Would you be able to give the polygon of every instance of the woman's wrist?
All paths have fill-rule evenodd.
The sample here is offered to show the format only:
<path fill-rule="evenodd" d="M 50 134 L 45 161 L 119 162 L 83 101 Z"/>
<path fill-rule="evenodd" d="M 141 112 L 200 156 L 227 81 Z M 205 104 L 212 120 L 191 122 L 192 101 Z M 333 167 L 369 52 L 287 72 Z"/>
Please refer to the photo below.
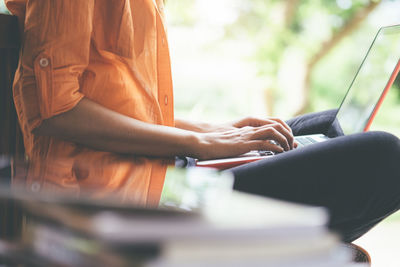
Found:
<path fill-rule="evenodd" d="M 195 158 L 202 158 L 203 156 L 203 152 L 206 141 L 205 143 L 204 133 L 194 132 L 193 130 L 186 140 L 184 146 L 185 146 L 184 150 L 185 152 L 183 156 L 189 156 Z"/>

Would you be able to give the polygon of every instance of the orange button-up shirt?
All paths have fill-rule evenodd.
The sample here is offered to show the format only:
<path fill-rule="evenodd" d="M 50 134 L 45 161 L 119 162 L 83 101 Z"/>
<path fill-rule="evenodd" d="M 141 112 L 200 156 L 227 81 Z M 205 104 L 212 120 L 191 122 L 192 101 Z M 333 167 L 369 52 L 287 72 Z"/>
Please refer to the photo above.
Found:
<path fill-rule="evenodd" d="M 163 18 L 163 7 L 162 0 L 53 0 L 6 0 L 7 6 L 12 13 L 18 16 L 21 26 L 22 40 L 21 56 L 14 83 L 14 99 L 24 138 L 26 153 L 30 160 L 28 175 L 22 181 L 26 189 L 36 192 L 68 193 L 78 197 L 85 193 L 94 198 L 101 198 L 111 195 L 125 202 L 132 202 L 139 205 L 157 205 L 161 194 L 165 175 L 166 161 L 140 157 L 130 157 L 92 149 L 80 145 L 49 137 L 37 136 L 31 133 L 44 120 L 71 109 L 84 97 L 117 112 L 148 123 L 174 126 L 172 84 L 169 53 Z"/>

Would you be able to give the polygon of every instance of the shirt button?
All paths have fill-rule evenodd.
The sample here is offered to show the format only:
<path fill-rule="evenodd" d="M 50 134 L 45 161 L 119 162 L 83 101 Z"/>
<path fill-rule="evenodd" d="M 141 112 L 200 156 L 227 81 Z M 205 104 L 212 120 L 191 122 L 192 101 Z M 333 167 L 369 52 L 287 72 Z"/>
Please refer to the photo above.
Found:
<path fill-rule="evenodd" d="M 164 37 L 162 37 L 162 45 L 165 46 L 166 41 Z"/>
<path fill-rule="evenodd" d="M 39 192 L 41 186 L 40 185 L 38 182 L 33 182 L 35 183 L 32 183 L 31 187 L 31 191 L 34 192 Z"/>
<path fill-rule="evenodd" d="M 169 96 L 165 95 L 164 100 L 165 105 L 168 105 L 168 97 Z"/>
<path fill-rule="evenodd" d="M 47 67 L 49 64 L 49 60 L 46 58 L 41 58 L 39 61 L 39 65 L 42 67 Z"/>

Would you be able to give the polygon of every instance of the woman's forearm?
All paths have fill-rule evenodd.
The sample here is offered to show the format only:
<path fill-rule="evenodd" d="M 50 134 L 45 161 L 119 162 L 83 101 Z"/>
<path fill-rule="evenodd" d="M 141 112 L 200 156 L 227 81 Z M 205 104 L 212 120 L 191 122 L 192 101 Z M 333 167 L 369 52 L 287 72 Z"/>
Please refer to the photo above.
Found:
<path fill-rule="evenodd" d="M 169 157 L 177 155 L 196 156 L 195 147 L 198 140 L 195 132 L 164 126 L 147 123 L 128 117 L 108 109 L 88 99 L 85 98 L 80 101 L 76 107 L 69 111 L 46 120 L 37 128 L 34 130 L 34 134 L 41 135 L 51 136 L 85 145 L 96 149 L 101 150 L 119 153 L 126 153 L 138 155 L 160 157 Z"/>
<path fill-rule="evenodd" d="M 195 123 L 178 124 L 182 129 L 143 122 L 110 110 L 88 99 L 84 98 L 72 109 L 64 113 L 45 120 L 32 132 L 37 135 L 51 136 L 91 147 L 95 149 L 112 152 L 154 157 L 189 156 L 201 159 L 207 159 L 227 157 L 239 155 L 252 150 L 271 150 L 279 152 L 290 149 L 293 142 L 293 135 L 280 123 L 275 123 L 258 126 L 232 127 L 222 126 L 211 131 L 207 131 L 196 129 Z M 275 140 L 280 146 L 273 144 L 268 140 Z"/>

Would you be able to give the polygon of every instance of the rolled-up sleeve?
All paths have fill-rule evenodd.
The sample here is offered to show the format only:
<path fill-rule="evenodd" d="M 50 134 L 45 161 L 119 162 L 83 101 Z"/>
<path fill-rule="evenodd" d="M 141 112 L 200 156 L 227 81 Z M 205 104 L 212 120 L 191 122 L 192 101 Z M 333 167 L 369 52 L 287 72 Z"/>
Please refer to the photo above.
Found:
<path fill-rule="evenodd" d="M 21 56 L 23 86 L 20 93 L 25 106 L 30 130 L 38 126 L 43 120 L 72 109 L 84 96 L 80 89 L 82 76 L 89 62 L 89 57 L 94 0 L 29 0 L 26 5 L 26 15 L 24 25 L 24 43 Z"/>

